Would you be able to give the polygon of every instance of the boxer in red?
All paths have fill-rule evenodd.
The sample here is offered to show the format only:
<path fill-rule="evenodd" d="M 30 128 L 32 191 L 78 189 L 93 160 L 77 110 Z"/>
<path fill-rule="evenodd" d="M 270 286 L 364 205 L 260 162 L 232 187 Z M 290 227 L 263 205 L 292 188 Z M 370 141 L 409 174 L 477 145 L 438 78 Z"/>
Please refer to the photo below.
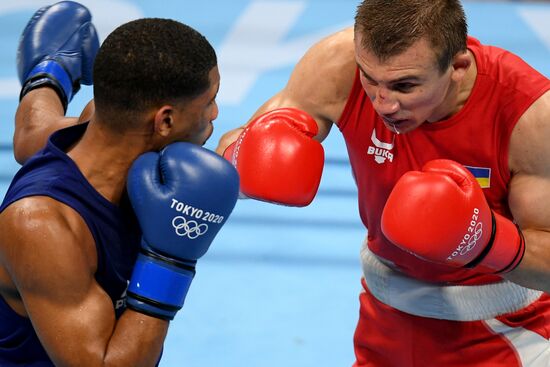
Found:
<path fill-rule="evenodd" d="M 364 274 L 359 319 L 354 339 L 357 367 L 470 366 L 550 366 L 550 353 L 550 251 L 550 111 L 550 81 L 517 56 L 505 50 L 482 44 L 468 34 L 465 14 L 459 0 L 363 0 L 358 7 L 353 28 L 343 30 L 316 43 L 297 64 L 285 88 L 269 99 L 243 127 L 224 134 L 217 149 L 235 164 L 241 175 L 241 192 L 250 197 L 286 205 L 304 206 L 314 197 L 317 187 L 303 182 L 316 182 L 324 156 L 320 145 L 334 123 L 344 137 L 357 186 L 360 216 L 368 232 L 361 251 Z M 248 165 L 250 153 L 269 164 Z M 284 180 L 265 179 L 284 170 Z M 308 200 L 294 200 L 297 195 Z"/>

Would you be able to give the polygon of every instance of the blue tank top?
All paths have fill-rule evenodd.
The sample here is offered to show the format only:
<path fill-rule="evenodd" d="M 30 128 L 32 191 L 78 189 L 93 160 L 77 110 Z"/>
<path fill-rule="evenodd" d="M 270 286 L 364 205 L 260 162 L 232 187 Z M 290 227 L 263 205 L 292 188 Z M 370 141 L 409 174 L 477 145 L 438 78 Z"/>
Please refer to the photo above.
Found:
<path fill-rule="evenodd" d="M 98 261 L 95 277 L 98 283 L 110 296 L 118 318 L 125 308 L 125 293 L 135 260 L 138 254 L 141 235 L 137 220 L 125 195 L 118 206 L 110 202 L 98 193 L 89 183 L 72 160 L 63 152 L 80 139 L 87 127 L 87 123 L 64 129 L 52 134 L 45 148 L 32 157 L 16 174 L 0 207 L 0 212 L 15 201 L 28 196 L 48 196 L 69 206 L 79 213 L 87 225 L 95 241 Z M 53 366 L 41 344 L 28 318 L 22 317 L 13 311 L 0 296 L 0 367 L 22 365 L 40 367 Z"/>

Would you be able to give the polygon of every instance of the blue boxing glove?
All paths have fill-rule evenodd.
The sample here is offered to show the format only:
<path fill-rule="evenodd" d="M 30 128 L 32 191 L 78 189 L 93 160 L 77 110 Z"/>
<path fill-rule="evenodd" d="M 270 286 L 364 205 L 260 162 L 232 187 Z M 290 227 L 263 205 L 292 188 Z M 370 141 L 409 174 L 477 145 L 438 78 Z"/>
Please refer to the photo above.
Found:
<path fill-rule="evenodd" d="M 17 52 L 17 66 L 19 79 L 22 85 L 20 100 L 30 91 L 36 88 L 47 86 L 54 89 L 59 96 L 65 111 L 68 104 L 80 88 L 80 84 L 92 85 L 93 63 L 99 47 L 99 42 L 96 30 L 91 21 L 91 14 L 87 8 L 78 3 L 69 1 L 62 1 L 50 6 L 43 7 L 36 12 L 26 26 L 21 36 Z"/>
<path fill-rule="evenodd" d="M 231 213 L 238 199 L 239 181 L 237 172 L 231 164 L 213 152 L 193 144 L 178 142 L 167 146 L 160 153 L 150 152 L 138 157 L 130 169 L 127 184 L 128 194 L 143 233 L 141 251 L 136 262 L 127 292 L 127 304 L 129 308 L 162 319 L 171 320 L 182 306 L 194 275 L 196 261 L 205 254 L 214 238 Z"/>

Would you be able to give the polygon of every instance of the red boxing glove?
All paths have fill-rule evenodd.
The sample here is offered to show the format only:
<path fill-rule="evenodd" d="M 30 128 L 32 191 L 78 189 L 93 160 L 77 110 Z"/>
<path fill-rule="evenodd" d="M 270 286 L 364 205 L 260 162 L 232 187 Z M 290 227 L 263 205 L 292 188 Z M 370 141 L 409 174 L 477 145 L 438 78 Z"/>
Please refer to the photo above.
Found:
<path fill-rule="evenodd" d="M 490 209 L 481 188 L 472 174 L 464 167 L 456 162 L 442 159 L 428 162 L 420 171 L 407 172 L 397 182 L 386 203 L 382 216 L 382 231 L 389 240 L 402 249 L 426 260 L 455 267 L 473 268 L 477 271 L 487 273 L 505 273 L 511 271 L 520 263 L 526 248 L 521 231 L 513 222 Z"/>
<path fill-rule="evenodd" d="M 310 116 L 304 112 L 293 108 L 281 108 L 262 114 L 248 124 L 237 140 L 226 149 L 224 155 L 238 170 L 240 177 L 240 190 L 242 195 L 259 200 L 290 206 L 305 206 L 311 203 L 319 187 L 324 163 L 324 151 L 321 144 L 312 138 L 318 133 L 318 127 L 316 121 Z"/>

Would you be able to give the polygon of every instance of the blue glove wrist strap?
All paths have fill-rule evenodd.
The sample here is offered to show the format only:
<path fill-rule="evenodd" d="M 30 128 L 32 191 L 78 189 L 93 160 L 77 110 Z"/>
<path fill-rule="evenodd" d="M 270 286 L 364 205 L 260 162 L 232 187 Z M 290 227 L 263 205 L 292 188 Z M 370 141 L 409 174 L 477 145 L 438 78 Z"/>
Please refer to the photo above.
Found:
<path fill-rule="evenodd" d="M 20 99 L 31 90 L 44 86 L 52 86 L 56 91 L 58 93 L 65 110 L 66 110 L 68 104 L 71 100 L 73 96 L 73 84 L 69 75 L 65 69 L 60 64 L 54 60 L 44 60 L 35 66 L 28 74 L 20 95 Z"/>
<path fill-rule="evenodd" d="M 185 298 L 195 273 L 194 267 L 185 265 L 178 265 L 176 261 L 170 262 L 165 261 L 162 256 L 158 256 L 154 253 L 150 252 L 144 252 L 139 254 L 138 258 L 135 265 L 127 293 L 128 297 L 127 302 L 129 307 L 137 311 L 157 317 L 170 320 L 174 317 L 178 310 L 183 306 Z"/>

